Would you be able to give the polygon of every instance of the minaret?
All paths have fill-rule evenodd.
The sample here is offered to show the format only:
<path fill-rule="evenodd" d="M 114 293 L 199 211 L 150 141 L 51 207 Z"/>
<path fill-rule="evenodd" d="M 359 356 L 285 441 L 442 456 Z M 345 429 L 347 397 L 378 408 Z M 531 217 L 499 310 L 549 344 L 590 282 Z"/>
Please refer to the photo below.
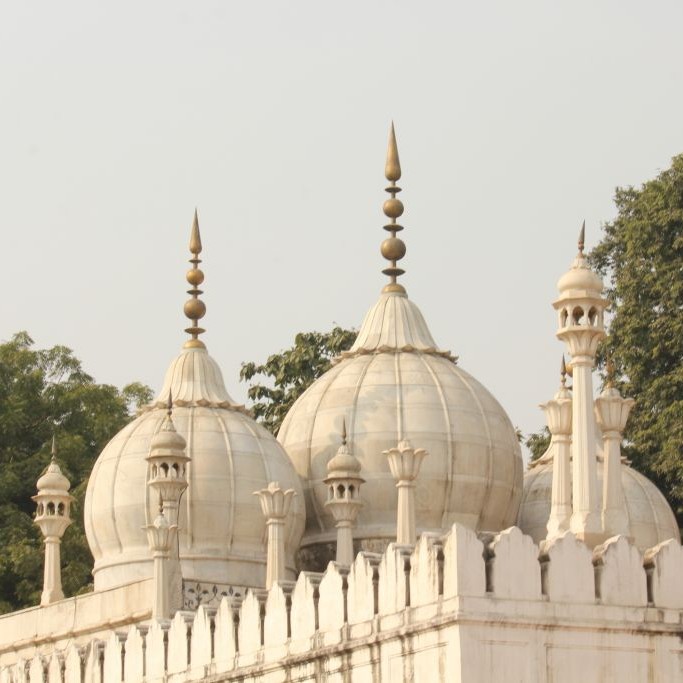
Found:
<path fill-rule="evenodd" d="M 595 401 L 595 415 L 603 436 L 603 450 L 604 462 L 602 519 L 605 536 L 609 537 L 620 534 L 626 536 L 630 535 L 629 521 L 626 510 L 621 475 L 621 447 L 622 435 L 630 412 L 635 402 L 633 398 L 623 398 L 618 390 L 613 385 L 614 366 L 610 359 L 607 364 L 608 380 L 604 390 Z"/>
<path fill-rule="evenodd" d="M 323 481 L 328 487 L 328 497 L 325 505 L 331 512 L 335 520 L 337 529 L 336 563 L 349 567 L 354 561 L 353 542 L 353 529 L 359 511 L 363 504 L 360 498 L 360 486 L 364 483 L 364 479 L 360 477 L 361 463 L 351 452 L 347 444 L 346 423 L 344 419 L 342 433 L 342 442 L 336 454 L 327 464 L 328 477 Z"/>
<path fill-rule="evenodd" d="M 47 605 L 64 598 L 61 580 L 60 551 L 61 539 L 67 527 L 71 524 L 70 511 L 70 505 L 73 499 L 69 494 L 70 482 L 62 473 L 56 459 L 56 443 L 53 435 L 51 462 L 37 482 L 38 493 L 32 498 L 37 504 L 36 514 L 34 521 L 39 527 L 44 537 L 45 550 L 44 573 L 44 582 L 40 605 Z"/>
<path fill-rule="evenodd" d="M 550 516 L 547 525 L 548 539 L 553 538 L 569 529 L 572 510 L 571 487 L 570 451 L 572 428 L 572 399 L 570 390 L 566 387 L 566 377 L 567 373 L 564 356 L 562 356 L 561 369 L 561 385 L 554 398 L 541 406 L 545 413 L 549 430 L 552 436 L 551 443 L 555 446 L 553 458 L 553 472 Z"/>
<path fill-rule="evenodd" d="M 185 302 L 184 309 L 185 316 L 191 320 L 192 324 L 184 330 L 192 337 L 184 343 L 185 348 L 205 348 L 204 344 L 198 336 L 206 331 L 199 326 L 199 321 L 206 314 L 206 307 L 204 303 L 198 296 L 203 293 L 198 287 L 204 282 L 204 273 L 198 266 L 201 261 L 198 257 L 202 250 L 202 246 L 197 213 L 195 209 L 189 246 L 192 257 L 190 261 L 192 268 L 186 273 L 186 278 L 191 287 L 187 293 L 193 297 Z"/>
<path fill-rule="evenodd" d="M 381 271 L 390 278 L 390 282 L 384 287 L 383 292 L 395 292 L 405 294 L 406 290 L 402 285 L 397 283 L 397 277 L 406 272 L 396 265 L 405 255 L 406 251 L 405 243 L 395 234 L 403 230 L 403 226 L 397 223 L 397 219 L 403 214 L 404 207 L 401 201 L 395 197 L 402 189 L 395 184 L 401 177 L 401 170 L 393 121 L 390 130 L 385 170 L 385 177 L 391 184 L 384 190 L 392 196 L 383 203 L 383 211 L 386 216 L 391 219 L 391 223 L 384 225 L 384 229 L 391 233 L 391 237 L 384 240 L 381 245 L 381 253 L 384 258 L 391 262 L 390 266 Z"/>
<path fill-rule="evenodd" d="M 266 583 L 265 587 L 268 591 L 274 583 L 283 581 L 286 577 L 285 533 L 285 520 L 289 513 L 292 500 L 296 493 L 293 489 L 284 490 L 280 487 L 278 482 L 270 482 L 266 488 L 252 493 L 258 496 L 268 529 L 267 550 Z"/>
<path fill-rule="evenodd" d="M 153 522 L 146 527 L 148 543 L 154 559 L 154 574 L 155 598 L 153 608 L 153 617 L 157 619 L 169 619 L 174 611 L 182 607 L 182 576 L 180 566 L 177 535 L 180 498 L 188 486 L 187 468 L 190 458 L 185 452 L 186 444 L 185 439 L 176 432 L 172 417 L 172 400 L 169 394 L 167 413 L 159 431 L 152 437 L 149 454 L 145 457 L 148 463 L 147 485 L 149 490 L 149 499 L 155 503 L 158 501 L 158 513 Z"/>
<path fill-rule="evenodd" d="M 603 284 L 601 278 L 590 269 L 584 253 L 585 222 L 579 235 L 578 254 L 571 268 L 558 280 L 559 298 L 552 304 L 558 313 L 558 338 L 566 342 L 571 358 L 573 385 L 572 436 L 573 484 L 573 511 L 570 527 L 573 533 L 592 547 L 603 539 L 601 519 L 598 504 L 597 468 L 592 375 L 598 342 L 604 337 L 604 312 L 608 302 L 602 296 Z"/>

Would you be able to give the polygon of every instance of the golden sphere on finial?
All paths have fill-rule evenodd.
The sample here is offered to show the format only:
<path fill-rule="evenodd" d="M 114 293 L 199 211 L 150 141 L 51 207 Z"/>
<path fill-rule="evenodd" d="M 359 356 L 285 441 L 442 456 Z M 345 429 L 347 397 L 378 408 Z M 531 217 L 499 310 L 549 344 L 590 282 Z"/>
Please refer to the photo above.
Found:
<path fill-rule="evenodd" d="M 189 299 L 184 305 L 184 313 L 186 317 L 192 320 L 197 320 L 202 318 L 206 312 L 206 307 L 203 301 L 196 299 Z"/>
<path fill-rule="evenodd" d="M 202 270 L 198 268 L 194 268 L 187 271 L 186 278 L 188 283 L 194 286 L 197 286 L 203 283 L 204 279 L 204 274 Z"/>
<path fill-rule="evenodd" d="M 381 245 L 381 253 L 384 258 L 391 261 L 397 261 L 403 258 L 406 252 L 406 244 L 400 239 L 395 237 L 391 237 L 384 240 Z"/>
<path fill-rule="evenodd" d="M 386 216 L 392 219 L 396 219 L 402 215 L 404 210 L 404 206 L 400 200 L 396 198 L 392 198 L 386 200 L 383 205 L 383 211 Z"/>

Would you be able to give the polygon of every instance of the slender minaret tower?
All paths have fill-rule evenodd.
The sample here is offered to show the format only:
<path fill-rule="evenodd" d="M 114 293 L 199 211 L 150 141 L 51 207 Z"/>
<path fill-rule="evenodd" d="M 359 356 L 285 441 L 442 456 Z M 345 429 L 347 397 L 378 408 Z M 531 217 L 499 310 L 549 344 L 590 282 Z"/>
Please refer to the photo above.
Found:
<path fill-rule="evenodd" d="M 360 486 L 364 483 L 364 479 L 360 476 L 361 463 L 352 453 L 347 444 L 346 423 L 344 419 L 342 431 L 342 442 L 335 456 L 328 462 L 327 469 L 328 475 L 324 482 L 328 487 L 328 497 L 325 505 L 331 512 L 336 522 L 337 532 L 336 562 L 341 565 L 350 566 L 354 561 L 353 544 L 353 528 L 362 504 L 360 497 Z"/>
<path fill-rule="evenodd" d="M 604 539 L 598 501 L 597 467 L 592 375 L 598 342 L 605 336 L 604 325 L 604 312 L 608 302 L 602 296 L 603 284 L 601 278 L 590 269 L 584 254 L 585 222 L 579 235 L 578 254 L 571 268 L 558 280 L 559 298 L 552 304 L 558 313 L 558 326 L 557 336 L 566 343 L 571 356 L 573 384 L 572 439 L 572 455 L 573 511 L 570 526 L 573 533 L 592 547 Z"/>
<path fill-rule="evenodd" d="M 603 436 L 603 451 L 604 461 L 602 518 L 604 533 L 608 537 L 620 534 L 626 536 L 630 535 L 629 522 L 625 504 L 621 475 L 621 447 L 622 435 L 630 412 L 635 402 L 633 398 L 623 398 L 618 390 L 613 385 L 614 366 L 610 359 L 607 364 L 608 378 L 605 388 L 595 402 L 595 414 Z"/>
<path fill-rule="evenodd" d="M 551 443 L 554 447 L 553 462 L 553 472 L 550 516 L 547 525 L 548 539 L 556 537 L 570 528 L 570 521 L 572 512 L 571 489 L 570 453 L 572 427 L 572 402 L 571 393 L 566 384 L 566 369 L 565 360 L 563 354 L 561 365 L 561 385 L 554 398 L 541 406 L 545 413 L 548 427 L 552 437 Z"/>
<path fill-rule="evenodd" d="M 36 515 L 34 521 L 41 531 L 44 537 L 45 550 L 44 571 L 44 582 L 40 605 L 46 605 L 64 598 L 61 580 L 60 551 L 61 539 L 66 529 L 71 524 L 70 511 L 70 506 L 73 499 L 69 494 L 70 482 L 62 473 L 56 459 L 56 443 L 53 435 L 51 462 L 37 482 L 37 493 L 33 498 L 37 505 Z"/>
<path fill-rule="evenodd" d="M 182 607 L 182 576 L 179 557 L 177 536 L 180 498 L 188 486 L 187 466 L 190 459 L 185 452 L 186 444 L 185 439 L 176 432 L 172 417 L 172 400 L 169 394 L 167 414 L 159 430 L 152 439 L 149 453 L 146 457 L 148 464 L 147 483 L 150 501 L 158 502 L 158 513 L 151 524 L 147 525 L 148 543 L 154 559 L 154 592 L 153 617 L 157 619 L 169 619 L 175 611 Z"/>
<path fill-rule="evenodd" d="M 266 580 L 266 590 L 270 589 L 274 583 L 284 581 L 286 577 L 285 528 L 285 521 L 290 511 L 292 499 L 297 493 L 292 489 L 283 490 L 277 482 L 270 482 L 266 488 L 253 492 L 259 499 L 268 530 L 267 547 Z"/>

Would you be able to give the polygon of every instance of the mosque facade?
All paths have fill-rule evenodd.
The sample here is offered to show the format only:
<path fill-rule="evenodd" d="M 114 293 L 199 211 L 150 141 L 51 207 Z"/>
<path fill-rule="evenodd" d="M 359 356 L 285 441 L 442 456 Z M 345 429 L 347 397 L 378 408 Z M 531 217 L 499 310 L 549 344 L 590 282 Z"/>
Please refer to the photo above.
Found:
<path fill-rule="evenodd" d="M 103 449 L 92 470 L 82 513 L 94 561 L 94 592 L 65 599 L 60 584 L 60 540 L 72 517 L 70 485 L 59 468 L 58 450 L 37 485 L 35 521 L 45 538 L 45 575 L 40 605 L 0 617 L 0 683 L 129 683 L 165 681 L 416 681 L 602 683 L 606 681 L 683 682 L 683 552 L 676 520 L 663 495 L 621 455 L 622 436 L 633 402 L 610 384 L 595 398 L 592 381 L 597 345 L 605 335 L 603 283 L 585 258 L 583 229 L 577 256 L 558 283 L 556 334 L 568 351 L 557 393 L 542 405 L 552 437 L 547 452 L 525 471 L 516 431 L 492 393 L 461 367 L 456 356 L 436 343 L 423 316 L 400 282 L 406 246 L 401 238 L 400 161 L 392 125 L 385 169 L 387 236 L 381 245 L 388 281 L 365 316 L 355 342 L 291 407 L 276 439 L 228 395 L 221 371 L 202 341 L 202 245 L 196 212 L 191 230 L 187 342 L 170 365 L 156 398 Z"/>

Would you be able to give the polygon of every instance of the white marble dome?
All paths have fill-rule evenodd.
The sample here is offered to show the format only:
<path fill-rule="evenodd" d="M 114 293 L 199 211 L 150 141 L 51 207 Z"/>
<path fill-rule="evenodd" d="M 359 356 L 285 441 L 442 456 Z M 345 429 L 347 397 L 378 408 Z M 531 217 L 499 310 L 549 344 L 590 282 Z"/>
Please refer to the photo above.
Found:
<path fill-rule="evenodd" d="M 178 432 L 187 441 L 189 487 L 181 498 L 179 516 L 179 551 L 183 578 L 189 581 L 259 587 L 264 584 L 266 557 L 266 523 L 254 492 L 274 481 L 297 492 L 285 529 L 287 566 L 294 577 L 294 556 L 304 529 L 304 503 L 299 479 L 283 449 L 269 432 L 255 422 L 227 393 L 219 367 L 204 348 L 187 348 L 172 362 L 157 400 L 110 441 L 96 461 L 88 483 L 84 511 L 85 531 L 95 562 L 94 569 L 95 589 L 99 590 L 153 576 L 152 556 L 143 527 L 151 522 L 156 510 L 156 501 L 150 501 L 146 482 L 148 454 L 153 436 L 159 431 L 166 415 L 165 406 L 170 391 L 173 402 L 173 421 Z"/>
<path fill-rule="evenodd" d="M 621 475 L 626 509 L 629 521 L 630 533 L 636 546 L 643 551 L 671 538 L 680 541 L 680 534 L 675 517 L 664 496 L 654 484 L 642 474 L 626 464 L 622 462 Z M 546 525 L 550 514 L 552 481 L 552 455 L 544 457 L 527 471 L 524 478 L 524 489 L 518 523 L 524 533 L 531 536 L 537 544 L 547 536 Z M 604 469 L 603 460 L 599 455 L 597 466 L 599 501 L 601 506 Z"/>
<path fill-rule="evenodd" d="M 438 349 L 417 306 L 401 292 L 383 293 L 375 306 L 368 312 L 353 347 L 302 395 L 288 413 L 278 435 L 301 478 L 306 502 L 307 525 L 303 546 L 332 542 L 335 536 L 334 520 L 325 507 L 327 464 L 339 448 L 342 423 L 346 419 L 349 448 L 362 464 L 360 475 L 366 482 L 361 488 L 362 507 L 354 533 L 355 539 L 385 542 L 396 538 L 397 492 L 384 452 L 407 437 L 413 447 L 428 450 L 416 483 L 417 531 L 444 531 L 457 521 L 475 529 L 500 530 L 515 523 L 522 489 L 522 457 L 514 429 L 505 411 L 486 388 L 458 366 L 450 353 Z"/>

